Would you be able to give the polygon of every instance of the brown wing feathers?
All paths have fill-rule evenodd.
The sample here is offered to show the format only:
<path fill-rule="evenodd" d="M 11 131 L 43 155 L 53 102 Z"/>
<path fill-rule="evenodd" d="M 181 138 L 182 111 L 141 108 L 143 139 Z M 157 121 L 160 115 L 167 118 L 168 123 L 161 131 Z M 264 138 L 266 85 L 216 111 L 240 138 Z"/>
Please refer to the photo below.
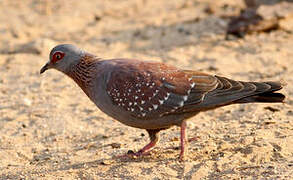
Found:
<path fill-rule="evenodd" d="M 281 102 L 285 97 L 281 94 L 273 92 L 282 88 L 282 84 L 275 82 L 266 82 L 262 83 L 254 82 L 244 82 L 232 80 L 224 77 L 216 76 L 212 76 L 204 73 L 192 71 L 185 71 L 179 70 L 173 67 L 158 63 L 155 67 L 150 63 L 134 63 L 119 69 L 112 73 L 107 89 L 108 93 L 112 99 L 113 103 L 123 108 L 128 111 L 134 116 L 145 118 L 155 117 L 170 114 L 206 110 L 225 105 L 235 103 L 262 102 Z M 144 71 L 140 71 L 143 66 Z"/>

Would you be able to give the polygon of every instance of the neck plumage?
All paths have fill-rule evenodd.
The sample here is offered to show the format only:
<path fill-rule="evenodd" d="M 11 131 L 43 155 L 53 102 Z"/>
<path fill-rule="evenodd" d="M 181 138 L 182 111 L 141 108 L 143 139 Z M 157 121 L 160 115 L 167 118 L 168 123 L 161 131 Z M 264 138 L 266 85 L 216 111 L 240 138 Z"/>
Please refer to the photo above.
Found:
<path fill-rule="evenodd" d="M 72 67 L 70 72 L 66 73 L 66 74 L 74 80 L 80 87 L 83 90 L 88 97 L 89 95 L 89 89 L 93 86 L 92 81 L 95 77 L 96 71 L 96 62 L 98 62 L 98 58 L 92 55 L 85 54 L 80 60 L 77 64 Z"/>

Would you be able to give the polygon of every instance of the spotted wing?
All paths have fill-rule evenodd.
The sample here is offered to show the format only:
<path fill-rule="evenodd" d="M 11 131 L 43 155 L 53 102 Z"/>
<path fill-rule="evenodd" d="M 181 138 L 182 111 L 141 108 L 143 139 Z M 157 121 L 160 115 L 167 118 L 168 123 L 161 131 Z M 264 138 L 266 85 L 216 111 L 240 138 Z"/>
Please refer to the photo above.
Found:
<path fill-rule="evenodd" d="M 169 114 L 183 112 L 184 106 L 190 107 L 201 102 L 203 99 L 205 94 L 216 88 L 217 84 L 217 79 L 213 76 L 192 71 L 183 71 L 171 66 L 161 63 L 132 61 L 129 60 L 125 61 L 118 61 L 107 83 L 107 91 L 114 105 L 120 106 L 123 110 L 128 111 L 133 116 L 141 118 L 151 118 L 160 117 Z"/>

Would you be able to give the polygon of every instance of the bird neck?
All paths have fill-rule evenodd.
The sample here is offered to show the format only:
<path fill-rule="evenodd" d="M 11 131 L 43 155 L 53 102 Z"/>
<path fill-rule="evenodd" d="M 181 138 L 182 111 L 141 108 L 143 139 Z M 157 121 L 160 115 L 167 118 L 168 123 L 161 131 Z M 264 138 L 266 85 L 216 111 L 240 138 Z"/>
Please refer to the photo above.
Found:
<path fill-rule="evenodd" d="M 92 81 L 95 76 L 94 75 L 95 71 L 96 73 L 96 68 L 95 68 L 97 60 L 99 59 L 94 56 L 89 54 L 85 54 L 81 59 L 80 57 L 80 61 L 71 68 L 71 70 L 66 73 L 66 74 L 74 80 L 87 95 L 88 97 L 89 95 L 89 90 L 92 85 Z"/>

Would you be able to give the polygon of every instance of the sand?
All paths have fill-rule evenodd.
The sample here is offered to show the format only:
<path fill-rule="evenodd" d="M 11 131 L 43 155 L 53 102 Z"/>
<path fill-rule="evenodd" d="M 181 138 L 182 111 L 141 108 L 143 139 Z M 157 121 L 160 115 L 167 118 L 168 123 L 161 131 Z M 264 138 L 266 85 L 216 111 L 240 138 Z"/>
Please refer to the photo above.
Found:
<path fill-rule="evenodd" d="M 195 1 L 173 0 L 159 0 L 90 1 L 63 0 L 47 1 L 24 0 L 20 1 L 2 0 L 0 4 L 0 179 L 185 179 L 293 179 L 293 68 L 293 36 L 292 32 L 279 29 L 268 32 L 253 33 L 241 39 L 225 40 L 225 32 L 230 16 L 237 15 L 244 6 L 243 1 L 217 1 L 207 0 Z M 281 80 L 287 82 L 287 86 L 281 91 L 287 96 L 286 102 L 282 104 L 251 104 L 233 105 L 202 113 L 188 121 L 188 135 L 198 139 L 189 143 L 189 152 L 185 162 L 179 162 L 179 128 L 175 127 L 161 132 L 161 140 L 149 156 L 123 159 L 114 156 L 123 154 L 130 150 L 137 150 L 148 142 L 148 136 L 144 130 L 128 127 L 102 113 L 84 94 L 74 82 L 57 71 L 49 71 L 41 76 L 38 71 L 47 62 L 50 49 L 59 43 L 72 43 L 103 58 L 130 58 L 151 59 L 171 64 L 186 69 L 200 70 L 208 73 L 221 75 L 239 80 L 260 81 Z M 214 7 L 216 11 L 207 11 L 208 7 Z"/>

